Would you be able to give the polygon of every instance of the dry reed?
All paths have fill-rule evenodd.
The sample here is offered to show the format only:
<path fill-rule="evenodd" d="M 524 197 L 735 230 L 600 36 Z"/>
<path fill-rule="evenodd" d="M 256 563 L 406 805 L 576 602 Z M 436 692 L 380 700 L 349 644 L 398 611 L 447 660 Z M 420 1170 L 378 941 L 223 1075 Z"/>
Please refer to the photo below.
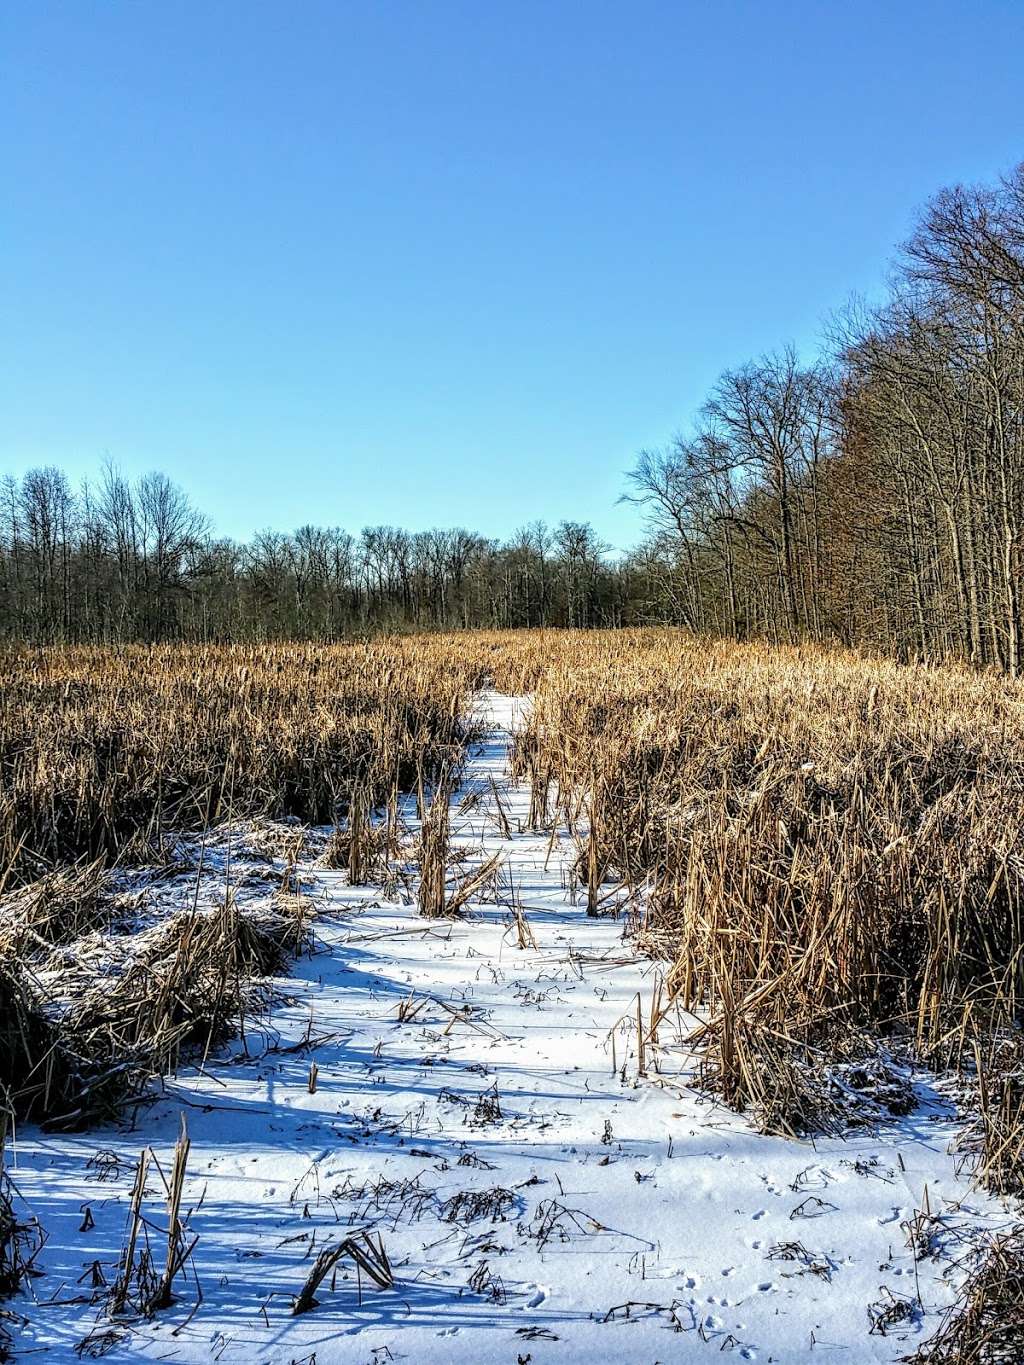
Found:
<path fill-rule="evenodd" d="M 0 868 L 7 894 L 0 900 L 0 1089 L 16 1113 L 68 1127 L 115 1116 L 121 1104 L 193 1051 L 205 1053 L 239 1027 L 260 994 L 259 981 L 281 972 L 309 938 L 308 909 L 291 894 L 301 830 L 268 851 L 286 858 L 281 895 L 268 907 L 239 911 L 229 887 L 219 910 L 182 909 L 124 945 L 117 933 L 104 938 L 105 978 L 75 971 L 79 946 L 123 919 L 129 909 L 106 868 L 115 860 L 151 862 L 178 850 L 180 837 L 222 822 L 260 816 L 338 823 L 327 857 L 347 866 L 353 883 L 372 876 L 395 838 L 398 792 L 422 788 L 457 763 L 468 732 L 469 697 L 482 676 L 481 664 L 459 654 L 453 640 L 440 639 L 325 646 L 8 650 L 0 653 Z M 54 954 L 62 959 L 59 1001 L 49 998 Z M 386 801 L 391 813 L 386 828 L 373 823 L 373 808 Z"/>
<path fill-rule="evenodd" d="M 788 1133 L 833 1125 L 836 1099 L 851 1089 L 834 1064 L 855 1065 L 878 1036 L 934 1064 L 973 1069 L 973 1041 L 1017 1030 L 1024 982 L 1024 685 L 955 668 L 907 667 L 842 652 L 701 641 L 673 631 L 650 631 L 562 638 L 538 674 L 531 722 L 515 743 L 514 767 L 536 792 L 534 806 L 573 830 L 580 845 L 578 872 L 591 913 L 603 913 L 611 888 L 632 899 L 642 942 L 672 963 L 666 990 L 683 1011 L 696 1011 L 690 1041 L 704 1052 L 703 1078 L 736 1108 L 750 1108 L 767 1128 Z M 1016 1150 L 1003 1130 L 1019 1125 L 1019 1095 L 993 1083 L 988 1090 L 1009 1117 L 998 1127 L 1002 1156 Z M 901 1089 L 896 1068 L 880 1079 L 899 1111 Z M 878 1076 L 863 1091 L 870 1101 Z"/>

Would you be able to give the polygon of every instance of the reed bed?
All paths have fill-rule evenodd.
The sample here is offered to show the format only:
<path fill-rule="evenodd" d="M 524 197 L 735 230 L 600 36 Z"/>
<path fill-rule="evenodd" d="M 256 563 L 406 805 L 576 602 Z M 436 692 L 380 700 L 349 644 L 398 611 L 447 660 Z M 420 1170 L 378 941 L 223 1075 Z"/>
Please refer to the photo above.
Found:
<path fill-rule="evenodd" d="M 1019 1089 L 985 1074 L 988 1059 L 1004 1054 L 992 1040 L 1016 1036 L 1022 1004 L 1024 865 L 1024 686 L 1011 680 L 952 668 L 907 667 L 841 652 L 702 641 L 666 630 L 584 636 L 563 643 L 538 678 L 531 720 L 515 746 L 515 767 L 531 781 L 537 818 L 565 821 L 580 840 L 579 874 L 591 913 L 604 913 L 611 887 L 632 897 L 637 929 L 651 952 L 669 960 L 668 999 L 694 1015 L 689 1041 L 701 1048 L 703 1081 L 733 1107 L 752 1110 L 768 1130 L 797 1133 L 827 1126 L 859 1077 L 866 1102 L 902 1102 L 899 1067 L 879 1063 L 878 1039 L 939 1066 L 952 1066 L 1004 1107 L 986 1130 L 998 1136 L 1002 1187 L 1009 1152 L 1019 1151 L 1005 1131 L 1019 1111 Z"/>
<path fill-rule="evenodd" d="M 332 821 L 356 784 L 377 802 L 396 785 L 406 791 L 461 744 L 468 695 L 480 680 L 480 669 L 447 637 L 327 646 L 87 648 L 3 651 L 0 657 L 0 869 L 11 880 L 30 880 L 81 857 L 152 859 L 167 836 L 245 815 L 295 816 L 318 824 Z"/>
<path fill-rule="evenodd" d="M 154 1076 L 172 1071 L 182 1057 L 206 1052 L 237 1030 L 266 995 L 260 983 L 287 970 L 288 959 L 310 942 L 310 907 L 290 892 L 302 829 L 296 825 L 252 830 L 253 856 L 284 860 L 281 888 L 257 905 L 238 905 L 228 872 L 217 904 L 198 904 L 202 867 L 187 865 L 210 829 L 260 817 L 336 825 L 329 848 L 358 881 L 371 872 L 382 840 L 370 812 L 386 802 L 394 818 L 400 791 L 424 791 L 439 772 L 457 767 L 468 731 L 469 697 L 482 680 L 481 666 L 447 638 L 324 646 L 10 650 L 0 655 L 0 1031 L 0 1101 L 15 1114 L 66 1127 L 113 1118 Z M 156 922 L 133 916 L 139 898 L 118 885 L 127 865 L 162 863 L 168 876 L 180 872 L 180 907 Z"/>
<path fill-rule="evenodd" d="M 0 933 L 9 998 L 32 998 L 32 985 L 9 966 L 100 926 L 111 911 L 105 869 L 112 859 L 152 861 L 183 832 L 230 819 L 267 815 L 336 824 L 323 861 L 346 869 L 353 883 L 379 878 L 399 845 L 397 793 L 415 790 L 422 815 L 420 902 L 426 915 L 452 913 L 460 893 L 448 886 L 447 795 L 467 735 L 474 688 L 533 693 L 531 720 L 514 745 L 514 770 L 531 781 L 531 826 L 567 824 L 579 843 L 577 872 L 593 915 L 629 903 L 644 946 L 670 964 L 662 1006 L 688 1011 L 704 1084 L 773 1131 L 798 1132 L 844 1125 L 858 1103 L 866 1114 L 897 1113 L 908 1103 L 907 1057 L 957 1069 L 987 1117 L 975 1140 L 988 1181 L 1002 1191 L 1024 1182 L 1019 1074 L 1024 856 L 1024 685 L 961 669 L 903 666 L 850 653 L 699 640 L 675 630 L 584 633 L 553 631 L 409 637 L 331 646 L 14 650 L 0 656 L 0 843 L 8 893 Z"/>
<path fill-rule="evenodd" d="M 590 915 L 628 913 L 635 938 L 665 965 L 649 1007 L 636 997 L 637 1074 L 643 1078 L 668 1019 L 681 1019 L 700 1083 L 767 1131 L 798 1135 L 890 1120 L 914 1107 L 913 1067 L 922 1062 L 954 1079 L 971 1118 L 963 1148 L 981 1183 L 1001 1195 L 1024 1194 L 1024 683 L 952 667 L 903 666 L 846 652 L 717 642 L 654 629 L 611 633 L 543 632 L 414 637 L 330 646 L 8 650 L 0 660 L 0 1110 L 68 1127 L 110 1118 L 186 1056 L 205 1057 L 266 1001 L 267 983 L 310 943 L 312 913 L 296 874 L 304 821 L 334 826 L 321 837 L 320 865 L 344 869 L 352 885 L 385 880 L 418 861 L 417 904 L 427 918 L 457 915 L 500 883 L 500 858 L 463 873 L 448 823 L 477 688 L 533 694 L 528 722 L 512 744 L 513 775 L 530 783 L 530 827 L 569 830 L 578 847 L 575 871 Z M 958 1305 L 916 1361 L 1009 1361 L 1020 1339 L 1021 1235 L 1016 1227 L 976 1258 Z M 124 882 L 123 867 L 188 857 L 214 826 L 249 824 L 249 861 L 275 863 L 265 897 L 240 898 L 227 875 L 218 898 L 200 905 L 195 863 L 195 898 L 148 922 Z M 385 1249 L 357 1235 L 324 1250 L 294 1308 L 303 1312 L 338 1261 L 348 1256 L 382 1287 L 391 1280 Z M 18 1221 L 0 1175 L 0 1267 L 16 1280 L 31 1270 L 34 1231 Z M 123 1283 L 144 1297 L 161 1286 L 130 1248 Z M 413 792 L 422 823 L 414 846 L 402 838 L 398 795 Z M 430 997 L 408 998 L 398 1016 L 411 1023 Z M 513 837 L 497 788 L 492 788 L 497 825 Z M 531 934 L 511 892 L 520 947 Z"/>

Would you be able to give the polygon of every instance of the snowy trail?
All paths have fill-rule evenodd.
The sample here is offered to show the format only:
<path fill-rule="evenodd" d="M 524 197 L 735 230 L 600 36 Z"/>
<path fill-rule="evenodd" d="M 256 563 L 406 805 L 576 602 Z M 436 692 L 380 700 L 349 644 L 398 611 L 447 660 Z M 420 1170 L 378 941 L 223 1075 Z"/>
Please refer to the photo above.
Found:
<path fill-rule="evenodd" d="M 955 1204 L 948 1231 L 1006 1217 L 958 1176 L 947 1147 L 956 1129 L 936 1100 L 882 1132 L 810 1144 L 767 1138 L 688 1089 L 665 1057 L 662 1073 L 637 1082 L 635 1027 L 619 1030 L 614 1075 L 608 1032 L 650 994 L 658 967 L 633 955 L 616 920 L 587 918 L 570 878 L 573 844 L 526 832 L 502 839 L 493 816 L 490 779 L 502 789 L 513 831 L 526 823 L 530 793 L 506 783 L 507 744 L 522 703 L 490 692 L 480 702 L 488 733 L 467 764 L 463 789 L 453 803 L 453 839 L 477 860 L 501 850 L 538 946 L 519 949 L 505 908 L 480 904 L 461 922 L 424 922 L 414 906 L 384 901 L 379 888 L 350 888 L 343 875 L 304 866 L 302 880 L 320 905 L 317 954 L 297 962 L 270 1032 L 251 1030 L 205 1071 L 184 1071 L 157 1104 L 140 1112 L 136 1130 L 54 1136 L 26 1128 L 16 1142 L 17 1186 L 50 1235 L 35 1303 L 14 1304 L 29 1318 L 17 1350 L 70 1361 L 89 1331 L 109 1328 L 87 1287 L 95 1261 L 109 1279 L 119 1251 L 135 1160 L 145 1143 L 169 1157 L 183 1108 L 192 1141 L 186 1189 L 202 1303 L 187 1284 L 174 1307 L 101 1343 L 108 1361 L 425 1362 L 712 1361 L 895 1360 L 912 1348 L 951 1298 L 947 1259 L 915 1264 L 900 1226 L 921 1205 L 926 1185 L 933 1209 Z M 367 1224 L 379 1231 L 396 1273 L 394 1290 L 358 1289 L 350 1261 L 319 1292 L 320 1307 L 296 1319 L 289 1311 L 317 1250 Z M 881 1334 L 869 1334 L 868 1304 L 915 1295 L 917 1279 L 927 1313 Z M 163 1208 L 155 1190 L 146 1208 L 157 1223 Z M 479 804 L 458 813 L 468 790 L 480 791 Z M 308 1085 L 311 1061 L 320 1069 L 315 1094 Z M 426 1003 L 399 1013 L 411 992 Z"/>

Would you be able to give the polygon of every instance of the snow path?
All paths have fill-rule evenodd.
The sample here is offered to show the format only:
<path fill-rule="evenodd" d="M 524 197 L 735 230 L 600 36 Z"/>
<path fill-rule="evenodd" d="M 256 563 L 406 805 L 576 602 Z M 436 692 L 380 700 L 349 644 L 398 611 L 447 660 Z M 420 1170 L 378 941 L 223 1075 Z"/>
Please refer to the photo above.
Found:
<path fill-rule="evenodd" d="M 157 1104 L 140 1112 L 136 1130 L 56 1136 L 25 1128 L 15 1144 L 17 1187 L 49 1233 L 36 1300 L 13 1303 L 30 1320 L 18 1339 L 18 1355 L 72 1362 L 75 1346 L 103 1317 L 88 1299 L 89 1269 L 98 1260 L 112 1279 L 138 1151 L 152 1143 L 166 1169 L 183 1108 L 193 1142 L 185 1191 L 203 1300 L 193 1317 L 194 1287 L 151 1323 L 133 1323 L 104 1358 L 190 1362 L 432 1362 L 703 1361 L 894 1361 L 912 1347 L 951 1298 L 942 1259 L 918 1267 L 926 1316 L 869 1336 L 868 1304 L 915 1293 L 915 1267 L 900 1226 L 921 1204 L 926 1184 L 934 1210 L 955 1202 L 949 1231 L 1007 1217 L 957 1176 L 947 1149 L 955 1128 L 936 1100 L 884 1132 L 809 1144 L 766 1138 L 688 1089 L 671 1068 L 636 1083 L 635 1027 L 620 1029 L 615 1056 L 627 1075 L 613 1075 L 608 1033 L 642 991 L 646 1010 L 658 967 L 632 954 L 619 921 L 587 918 L 571 881 L 572 841 L 525 833 L 502 839 L 493 816 L 490 780 L 502 787 L 513 830 L 526 823 L 530 793 L 506 783 L 507 743 L 523 703 L 490 692 L 480 699 L 487 735 L 467 764 L 463 789 L 453 803 L 453 838 L 477 859 L 501 850 L 538 945 L 521 951 L 504 908 L 481 904 L 462 922 L 424 922 L 414 906 L 384 901 L 379 888 L 350 888 L 343 874 L 303 867 L 305 890 L 320 901 L 317 954 L 297 961 L 269 1030 L 252 1030 L 202 1073 L 184 1070 Z M 350 1261 L 319 1291 L 320 1307 L 295 1319 L 289 1309 L 318 1249 L 368 1223 L 380 1231 L 398 1280 L 390 1292 L 363 1285 L 360 1304 Z M 462 1191 L 488 1192 L 497 1214 L 468 1218 L 447 1202 Z M 770 1253 L 782 1243 L 802 1243 L 815 1267 Z M 412 992 L 428 1001 L 403 1023 L 398 1007 Z M 146 1209 L 159 1224 L 163 1208 L 155 1190 Z M 475 789 L 482 799 L 460 814 L 459 800 Z M 441 1003 L 472 1007 L 468 1024 Z M 320 1068 L 315 1094 L 307 1084 L 312 1060 Z M 86 1163 L 107 1152 L 105 1170 Z M 82 1231 L 85 1204 L 94 1226 Z"/>

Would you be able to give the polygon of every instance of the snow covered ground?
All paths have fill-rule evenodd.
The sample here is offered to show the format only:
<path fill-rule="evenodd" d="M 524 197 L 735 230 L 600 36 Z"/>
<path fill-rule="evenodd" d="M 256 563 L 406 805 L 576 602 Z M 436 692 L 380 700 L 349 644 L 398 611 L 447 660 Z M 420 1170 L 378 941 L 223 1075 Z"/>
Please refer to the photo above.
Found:
<path fill-rule="evenodd" d="M 955 1171 L 953 1120 L 921 1080 L 921 1108 L 883 1130 L 815 1143 L 766 1138 L 686 1086 L 686 1058 L 669 1048 L 637 1078 L 636 993 L 647 1010 L 659 967 L 634 955 L 619 920 L 587 918 L 569 872 L 575 851 L 570 839 L 516 832 L 527 818 L 529 791 L 508 785 L 505 751 L 522 703 L 491 693 L 480 701 L 487 735 L 471 757 L 453 807 L 453 838 L 477 860 L 500 850 L 537 945 L 521 948 L 506 905 L 481 904 L 460 921 L 423 921 L 413 905 L 384 899 L 379 888 L 350 888 L 343 873 L 300 867 L 305 889 L 318 902 L 317 953 L 297 961 L 265 1028 L 253 1028 L 205 1068 L 183 1071 L 129 1131 L 105 1130 L 70 1136 L 20 1130 L 12 1152 L 18 1189 L 49 1234 L 33 1301 L 14 1304 L 29 1320 L 17 1338 L 18 1357 L 63 1361 L 103 1354 L 108 1361 L 335 1362 L 665 1362 L 713 1360 L 857 1362 L 900 1359 L 924 1337 L 952 1297 L 952 1260 L 964 1236 L 1010 1220 Z M 184 1198 L 202 1301 L 190 1275 L 178 1282 L 176 1303 L 150 1320 L 111 1327 L 94 1284 L 114 1277 L 139 1150 L 151 1144 L 167 1171 L 182 1111 L 192 1140 Z M 378 1291 L 344 1258 L 316 1295 L 320 1305 L 298 1318 L 290 1310 L 317 1252 L 364 1226 L 379 1232 L 395 1273 L 395 1288 Z M 945 1254 L 915 1263 L 902 1226 L 925 1201 L 942 1214 Z M 919 1296 L 926 1309 L 873 1333 L 869 1315 Z M 504 839 L 494 816 L 491 778 L 502 790 L 514 833 Z M 151 1180 L 145 1213 L 160 1224 L 163 1187 Z"/>

